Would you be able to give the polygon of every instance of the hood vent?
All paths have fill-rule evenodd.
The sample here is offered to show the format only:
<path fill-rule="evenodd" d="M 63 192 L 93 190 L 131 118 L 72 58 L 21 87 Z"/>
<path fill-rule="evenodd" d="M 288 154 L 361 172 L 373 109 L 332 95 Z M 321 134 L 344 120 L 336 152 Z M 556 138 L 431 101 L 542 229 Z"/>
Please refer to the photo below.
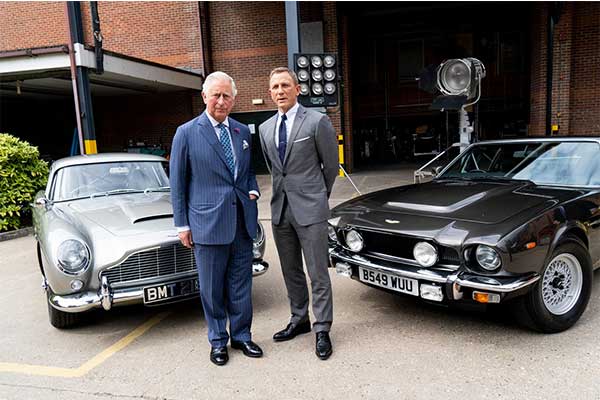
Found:
<path fill-rule="evenodd" d="M 142 217 L 134 220 L 131 222 L 134 224 L 141 222 L 145 222 L 146 221 L 159 219 L 172 218 L 173 216 L 173 214 L 163 214 L 161 215 L 155 215 Z"/>

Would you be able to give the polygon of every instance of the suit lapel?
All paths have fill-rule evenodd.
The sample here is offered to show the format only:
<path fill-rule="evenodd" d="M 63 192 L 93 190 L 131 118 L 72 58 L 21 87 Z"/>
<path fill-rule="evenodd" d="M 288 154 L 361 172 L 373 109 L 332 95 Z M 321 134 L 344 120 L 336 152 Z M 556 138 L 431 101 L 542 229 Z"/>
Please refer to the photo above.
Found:
<path fill-rule="evenodd" d="M 198 122 L 199 126 L 199 132 L 212 147 L 223 162 L 226 168 L 228 168 L 226 159 L 221 143 L 219 142 L 214 129 L 207 116 L 203 113 L 200 118 Z"/>
<path fill-rule="evenodd" d="M 287 160 L 291 151 L 295 139 L 304 121 L 306 114 L 306 109 L 300 105 L 297 112 L 293 123 L 292 130 L 289 137 L 287 144 L 286 151 L 284 159 L 284 165 Z"/>
<path fill-rule="evenodd" d="M 282 164 L 279 158 L 278 151 L 276 146 L 277 136 L 276 128 L 277 124 L 278 112 L 271 119 L 266 127 L 265 132 L 265 136 L 264 141 L 271 160 L 281 168 L 282 168 Z"/>

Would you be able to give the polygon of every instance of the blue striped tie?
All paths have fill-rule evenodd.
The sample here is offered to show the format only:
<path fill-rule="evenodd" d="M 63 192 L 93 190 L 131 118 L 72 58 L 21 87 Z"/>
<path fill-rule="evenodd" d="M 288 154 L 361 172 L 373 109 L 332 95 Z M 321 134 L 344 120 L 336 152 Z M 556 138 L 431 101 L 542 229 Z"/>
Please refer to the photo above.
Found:
<path fill-rule="evenodd" d="M 219 139 L 224 151 L 227 165 L 233 177 L 235 175 L 235 169 L 233 152 L 229 136 L 228 130 L 224 124 L 221 123 L 217 126 L 220 128 L 220 132 Z"/>
<path fill-rule="evenodd" d="M 286 121 L 287 117 L 284 113 L 281 117 L 281 121 L 279 129 L 278 138 L 278 151 L 281 162 L 283 164 L 285 156 L 287 145 L 287 132 Z"/>

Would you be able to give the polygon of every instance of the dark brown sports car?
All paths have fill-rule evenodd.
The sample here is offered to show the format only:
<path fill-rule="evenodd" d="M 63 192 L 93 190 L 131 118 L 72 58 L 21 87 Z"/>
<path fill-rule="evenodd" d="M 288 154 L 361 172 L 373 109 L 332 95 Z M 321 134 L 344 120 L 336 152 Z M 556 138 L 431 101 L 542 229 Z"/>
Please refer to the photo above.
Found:
<path fill-rule="evenodd" d="M 543 332 L 558 332 L 569 328 L 579 319 L 586 307 L 591 293 L 593 269 L 600 265 L 600 138 L 551 138 L 492 141 L 473 144 L 445 167 L 432 182 L 398 187 L 372 193 L 353 199 L 334 208 L 330 222 L 330 259 L 337 272 L 371 286 L 436 302 L 512 303 L 528 325 Z"/>

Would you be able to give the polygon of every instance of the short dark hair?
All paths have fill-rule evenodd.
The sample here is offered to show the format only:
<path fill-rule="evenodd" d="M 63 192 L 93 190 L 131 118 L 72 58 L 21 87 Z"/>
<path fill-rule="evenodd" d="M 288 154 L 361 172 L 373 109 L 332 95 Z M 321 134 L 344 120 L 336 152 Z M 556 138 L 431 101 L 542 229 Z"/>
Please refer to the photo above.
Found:
<path fill-rule="evenodd" d="M 273 75 L 283 73 L 288 73 L 292 78 L 295 84 L 298 85 L 299 83 L 298 78 L 295 72 L 286 67 L 278 67 L 274 69 L 270 73 L 269 77 L 269 81 L 271 79 Z"/>

